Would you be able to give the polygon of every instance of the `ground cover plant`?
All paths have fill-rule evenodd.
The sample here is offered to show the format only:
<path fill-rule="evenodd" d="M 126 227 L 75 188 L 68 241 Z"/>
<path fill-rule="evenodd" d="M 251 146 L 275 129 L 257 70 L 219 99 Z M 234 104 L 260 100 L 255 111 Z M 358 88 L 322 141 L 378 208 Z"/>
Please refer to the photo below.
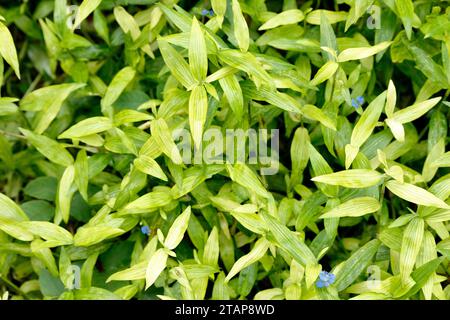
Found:
<path fill-rule="evenodd" d="M 289 0 L 213 0 L 209 1 L 143 0 L 7 0 L 0 3 L 0 296 L 4 299 L 327 299 L 450 299 L 449 273 L 450 243 L 450 158 L 448 133 L 450 80 L 450 1 L 374 0 L 301 1 Z"/>

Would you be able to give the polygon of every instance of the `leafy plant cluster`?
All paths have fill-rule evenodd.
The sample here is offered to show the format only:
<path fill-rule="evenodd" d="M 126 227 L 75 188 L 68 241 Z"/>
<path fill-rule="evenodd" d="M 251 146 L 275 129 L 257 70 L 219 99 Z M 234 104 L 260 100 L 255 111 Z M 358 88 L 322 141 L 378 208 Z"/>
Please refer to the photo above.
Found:
<path fill-rule="evenodd" d="M 450 75 L 450 1 L 374 0 L 301 1 L 289 0 L 213 0 L 209 1 L 145 0 L 66 0 L 10 1 L 0 1 L 0 295 L 7 299 L 450 299 L 449 273 L 450 243 L 450 154 L 448 147 Z M 208 146 L 202 135 L 207 129 L 279 129 L 280 137 L 276 175 L 260 174 L 266 164 L 242 162 L 184 164 L 175 132 L 183 128 L 191 131 L 193 149 Z"/>

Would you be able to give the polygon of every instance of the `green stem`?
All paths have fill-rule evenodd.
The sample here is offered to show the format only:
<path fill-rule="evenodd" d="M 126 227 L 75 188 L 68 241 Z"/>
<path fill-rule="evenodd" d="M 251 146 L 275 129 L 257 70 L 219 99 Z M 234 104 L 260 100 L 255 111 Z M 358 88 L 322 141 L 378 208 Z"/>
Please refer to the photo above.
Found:
<path fill-rule="evenodd" d="M 29 300 L 32 300 L 29 296 L 13 283 L 8 279 L 2 275 L 0 273 L 0 278 L 6 285 L 7 286 L 11 289 L 17 293 L 21 295 L 25 298 Z"/>

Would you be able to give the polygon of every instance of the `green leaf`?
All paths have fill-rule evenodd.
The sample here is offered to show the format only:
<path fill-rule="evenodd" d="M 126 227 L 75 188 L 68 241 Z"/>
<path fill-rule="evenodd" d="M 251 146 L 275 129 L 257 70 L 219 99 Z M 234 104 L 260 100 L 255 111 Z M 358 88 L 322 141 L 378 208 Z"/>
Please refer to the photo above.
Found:
<path fill-rule="evenodd" d="M 194 16 L 192 24 L 190 35 L 189 48 L 189 66 L 192 74 L 200 83 L 206 78 L 208 67 L 208 62 L 207 53 L 204 35 L 202 30 L 196 18 Z"/>
<path fill-rule="evenodd" d="M 19 61 L 17 55 L 13 37 L 6 26 L 0 21 L 0 37 L 2 44 L 0 47 L 0 54 L 13 69 L 16 75 L 20 79 L 21 77 L 19 67 Z"/>
<path fill-rule="evenodd" d="M 70 214 L 70 208 L 73 194 L 75 190 L 72 187 L 75 177 L 75 169 L 73 165 L 69 165 L 65 170 L 59 182 L 57 194 L 56 199 L 56 212 L 55 221 L 59 221 L 60 217 L 66 224 L 68 222 Z"/>
<path fill-rule="evenodd" d="M 243 94 L 238 80 L 235 75 L 231 74 L 231 75 L 226 76 L 219 79 L 219 83 L 223 90 L 229 104 L 234 113 L 237 118 L 241 118 L 244 112 L 244 103 Z"/>
<path fill-rule="evenodd" d="M 400 273 L 403 281 L 407 281 L 412 271 L 416 261 L 421 246 L 424 233 L 424 226 L 425 224 L 423 219 L 416 217 L 409 223 L 404 231 L 402 242 L 402 245 L 400 253 Z"/>
<path fill-rule="evenodd" d="M 411 37 L 412 31 L 412 26 L 414 15 L 414 6 L 412 0 L 396 0 L 395 3 L 399 18 L 401 19 L 407 34 L 408 39 L 412 38 Z"/>
<path fill-rule="evenodd" d="M 164 61 L 174 77 L 186 88 L 192 88 L 196 83 L 195 79 L 193 75 L 190 70 L 189 66 L 183 58 L 165 39 L 159 38 L 158 43 Z"/>
<path fill-rule="evenodd" d="M 20 221 L 26 221 L 30 219 L 28 217 L 19 206 L 8 197 L 2 193 L 0 193 L 0 206 L 2 209 L 0 212 L 0 217 L 8 219 L 19 222 Z"/>
<path fill-rule="evenodd" d="M 169 230 L 166 238 L 164 242 L 164 246 L 169 249 L 172 250 L 176 248 L 182 240 L 185 232 L 186 232 L 188 225 L 191 213 L 191 207 L 187 207 L 175 220 Z"/>
<path fill-rule="evenodd" d="M 74 179 L 78 189 L 84 200 L 88 201 L 88 183 L 89 178 L 88 173 L 89 173 L 88 158 L 85 150 L 83 148 L 77 155 L 76 160 L 74 164 L 75 173 L 75 177 Z"/>
<path fill-rule="evenodd" d="M 25 96 L 20 102 L 20 109 L 28 111 L 35 111 L 37 112 L 33 120 L 34 133 L 42 134 L 49 126 L 59 113 L 64 102 L 69 96 L 73 92 L 85 86 L 86 84 L 70 83 L 68 84 L 63 84 L 50 86 L 33 91 Z"/>
<path fill-rule="evenodd" d="M 146 269 L 146 277 L 145 275 L 146 282 L 145 289 L 149 288 L 157 279 L 163 270 L 165 269 L 168 256 L 168 255 L 164 249 L 158 249 L 151 257 Z"/>
<path fill-rule="evenodd" d="M 131 67 L 125 67 L 116 74 L 111 82 L 107 88 L 104 96 L 101 101 L 101 107 L 103 114 L 110 115 L 107 111 L 114 103 L 119 97 L 125 89 L 131 82 L 134 78 L 137 72 Z"/>
<path fill-rule="evenodd" d="M 203 129 L 206 121 L 208 109 L 208 100 L 206 91 L 203 86 L 197 86 L 192 89 L 189 101 L 189 123 L 193 138 L 194 142 L 196 148 L 200 148 L 203 138 Z"/>
<path fill-rule="evenodd" d="M 319 218 L 323 219 L 327 218 L 348 217 L 357 217 L 365 215 L 369 213 L 375 212 L 379 210 L 381 206 L 378 200 L 374 198 L 370 197 L 359 197 L 347 201 L 328 211 Z"/>
<path fill-rule="evenodd" d="M 242 52 L 247 52 L 249 45 L 249 30 L 245 19 L 242 13 L 240 5 L 238 0 L 231 0 L 233 16 L 233 23 L 234 35 L 237 41 L 238 45 Z"/>
<path fill-rule="evenodd" d="M 330 174 L 318 176 L 311 179 L 312 181 L 341 186 L 349 188 L 365 188 L 373 186 L 378 184 L 383 180 L 384 175 L 376 171 L 367 169 L 351 169 Z"/>
<path fill-rule="evenodd" d="M 386 187 L 393 193 L 399 197 L 405 200 L 416 204 L 446 209 L 450 209 L 450 206 L 440 199 L 433 194 L 426 190 L 411 184 L 407 183 L 401 183 L 395 180 L 391 180 L 386 183 Z"/>
<path fill-rule="evenodd" d="M 161 151 L 165 154 L 176 164 L 180 165 L 183 161 L 181 157 L 180 153 L 171 135 L 168 125 L 164 119 L 158 119 L 151 122 L 151 128 L 152 136 Z"/>
<path fill-rule="evenodd" d="M 101 4 L 102 0 L 84 0 L 81 4 L 77 11 L 77 13 L 74 24 L 74 28 L 75 28 L 80 25 L 82 21 L 86 19 L 97 7 Z"/>
<path fill-rule="evenodd" d="M 351 48 L 343 50 L 338 56 L 338 62 L 344 62 L 354 60 L 358 60 L 367 58 L 377 54 L 378 53 L 383 51 L 389 47 L 392 43 L 391 41 L 386 41 L 378 44 L 374 46 L 370 47 Z"/>
<path fill-rule="evenodd" d="M 353 253 L 350 258 L 346 260 L 335 275 L 336 277 L 336 281 L 333 286 L 337 288 L 338 291 L 342 291 L 352 284 L 369 264 L 376 253 L 380 245 L 380 241 L 376 239 L 370 241 Z"/>
<path fill-rule="evenodd" d="M 60 144 L 53 140 L 45 136 L 37 134 L 25 129 L 19 128 L 21 132 L 34 147 L 43 155 L 51 161 L 55 163 L 66 167 L 72 165 L 74 162 L 72 155 Z"/>
<path fill-rule="evenodd" d="M 278 246 L 280 247 L 290 254 L 297 262 L 303 266 L 316 263 L 316 259 L 314 255 L 306 244 L 298 239 L 287 227 L 281 224 L 274 218 L 268 214 L 263 213 L 263 218 L 265 221 L 270 232 L 274 237 L 277 242 Z"/>
<path fill-rule="evenodd" d="M 339 64 L 333 61 L 328 61 L 319 69 L 315 76 L 311 81 L 310 83 L 311 85 L 316 86 L 319 84 L 332 78 L 336 72 L 339 66 Z"/>
<path fill-rule="evenodd" d="M 270 246 L 270 242 L 264 238 L 260 238 L 255 244 L 251 251 L 247 254 L 243 256 L 235 262 L 232 268 L 226 277 L 224 282 L 229 282 L 232 278 L 242 270 L 254 263 L 260 260 L 265 254 Z"/>
<path fill-rule="evenodd" d="M 371 135 L 377 124 L 377 123 L 385 104 L 386 95 L 386 91 L 379 95 L 372 101 L 363 113 L 354 128 L 352 132 L 350 143 L 350 147 L 346 147 L 346 162 L 345 160 L 346 168 L 348 169 L 357 155 L 357 151 Z"/>
<path fill-rule="evenodd" d="M 411 122 L 421 117 L 439 103 L 439 101 L 442 99 L 439 97 L 431 99 L 425 101 L 419 102 L 413 105 L 398 111 L 393 114 L 391 118 L 396 121 L 400 123 L 406 123 Z"/>
<path fill-rule="evenodd" d="M 299 22 L 303 21 L 304 17 L 305 17 L 302 11 L 297 9 L 290 9 L 292 10 L 287 10 L 282 12 L 271 18 L 262 25 L 258 30 L 266 30 L 275 28 L 279 26 L 291 24 L 295 24 Z"/>
<path fill-rule="evenodd" d="M 60 139 L 77 139 L 94 134 L 100 133 L 109 130 L 113 127 L 112 121 L 106 117 L 92 117 L 81 121 L 71 127 L 62 133 L 57 137 Z"/>

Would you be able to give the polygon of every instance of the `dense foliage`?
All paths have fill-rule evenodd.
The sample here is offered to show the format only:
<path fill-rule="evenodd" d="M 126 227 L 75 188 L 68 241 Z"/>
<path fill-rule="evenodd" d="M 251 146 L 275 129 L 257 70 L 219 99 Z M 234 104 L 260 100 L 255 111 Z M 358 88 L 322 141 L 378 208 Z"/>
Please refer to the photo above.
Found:
<path fill-rule="evenodd" d="M 450 80 L 450 1 L 374 0 L 299 1 L 293 0 L 213 0 L 209 1 L 145 0 L 9 0 L 0 3 L 0 298 L 9 299 L 450 299 L 449 273 L 450 243 L 450 158 L 448 133 Z M 189 151 L 213 149 L 225 142 L 204 138 L 213 129 L 218 133 L 257 132 L 259 149 L 272 148 L 264 157 L 257 157 L 250 151 L 251 137 L 234 137 L 226 151 L 238 152 L 243 143 L 244 157 L 226 162 L 204 157 L 198 161 L 185 161 Z M 190 131 L 188 139 L 176 135 L 182 128 Z"/>

